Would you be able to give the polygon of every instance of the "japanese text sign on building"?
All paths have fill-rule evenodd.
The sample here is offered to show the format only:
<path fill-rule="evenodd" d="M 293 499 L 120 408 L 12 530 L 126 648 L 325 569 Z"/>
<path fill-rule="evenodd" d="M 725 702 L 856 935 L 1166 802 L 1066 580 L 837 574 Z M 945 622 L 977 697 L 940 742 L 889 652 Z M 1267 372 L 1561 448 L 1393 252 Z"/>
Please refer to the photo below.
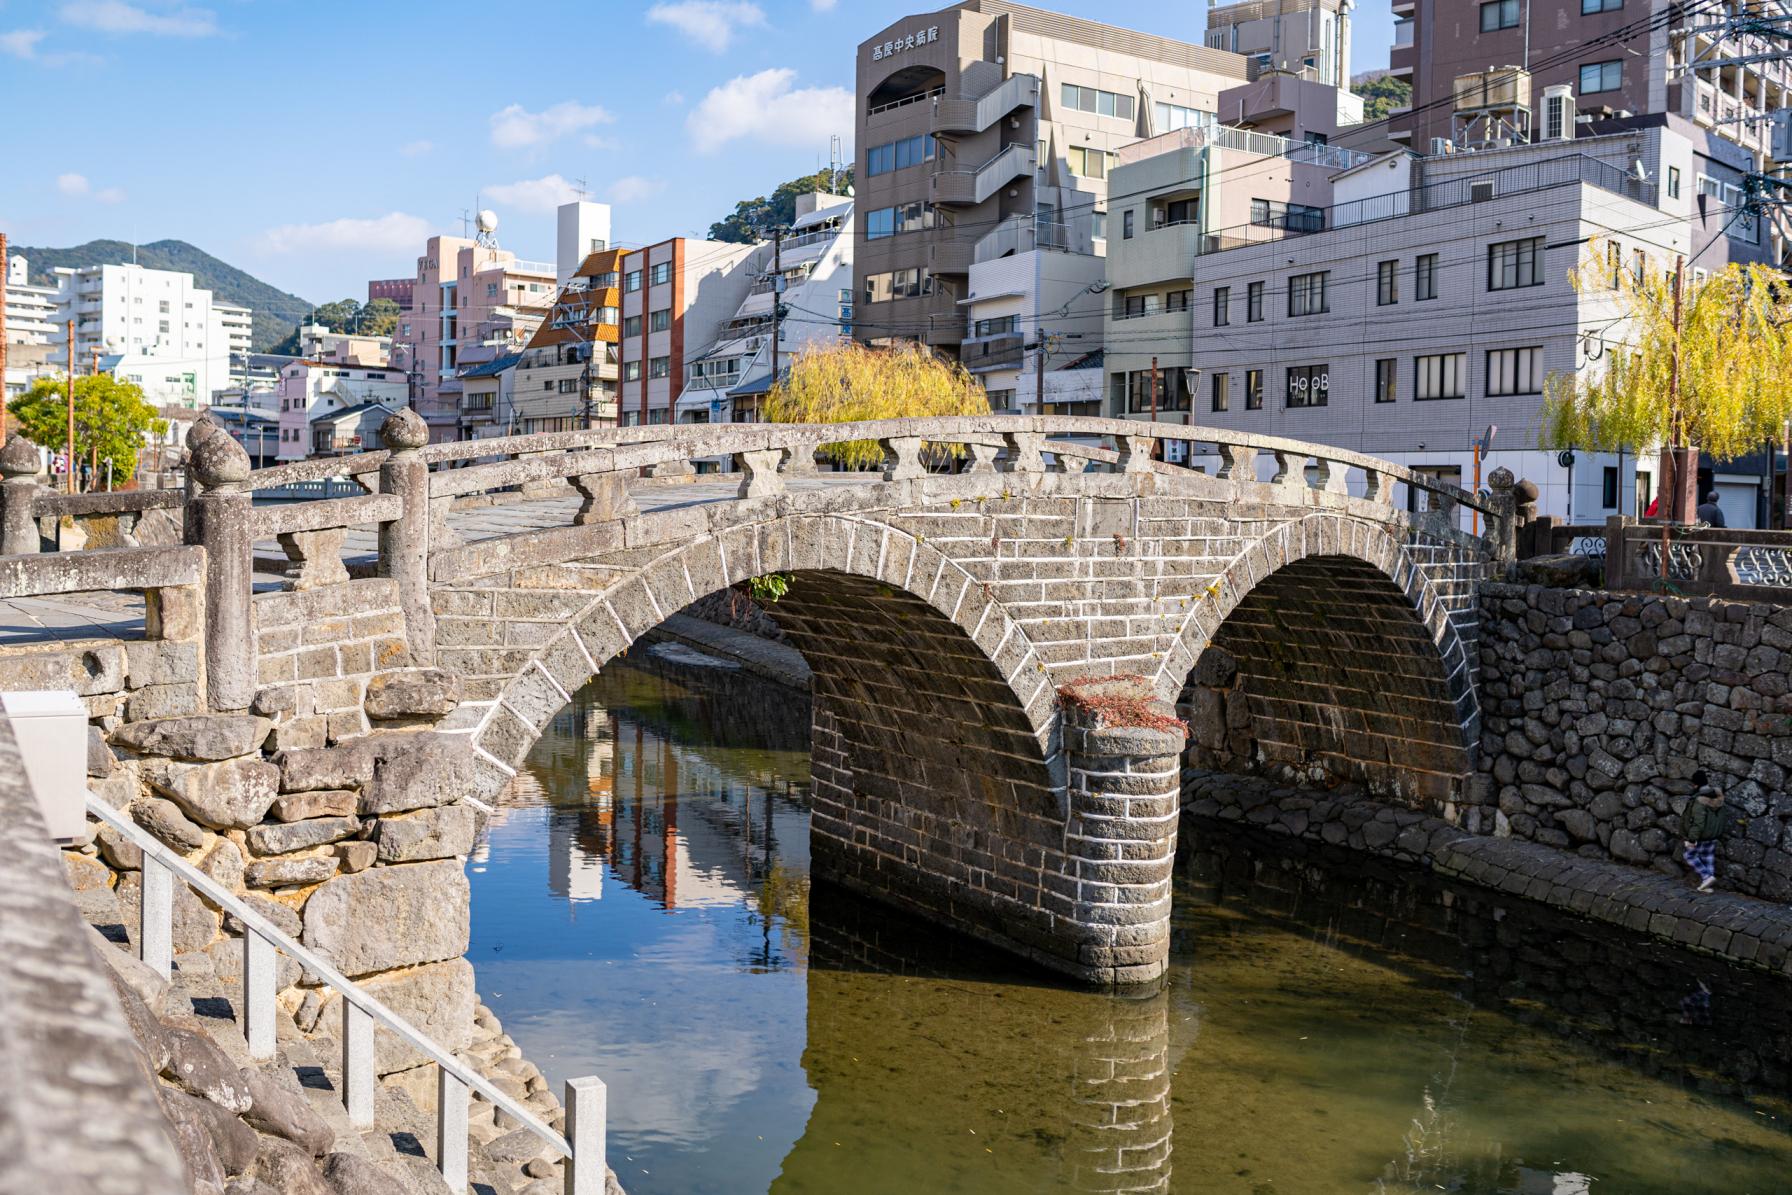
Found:
<path fill-rule="evenodd" d="M 873 60 L 879 60 L 892 56 L 896 53 L 910 50 L 938 40 L 938 26 L 930 26 L 926 30 L 884 42 L 873 49 Z"/>

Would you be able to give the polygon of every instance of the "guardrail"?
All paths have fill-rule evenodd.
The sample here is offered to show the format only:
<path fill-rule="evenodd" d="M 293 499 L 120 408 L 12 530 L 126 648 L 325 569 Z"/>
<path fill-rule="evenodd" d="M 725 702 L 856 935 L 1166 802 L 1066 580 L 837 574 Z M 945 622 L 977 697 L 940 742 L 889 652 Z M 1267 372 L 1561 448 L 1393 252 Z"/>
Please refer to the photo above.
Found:
<path fill-rule="evenodd" d="M 223 885 L 210 878 L 128 818 L 89 793 L 86 811 L 142 850 L 142 880 L 138 948 L 141 959 L 165 978 L 172 976 L 174 883 L 176 878 L 244 925 L 241 1012 L 249 1055 L 259 1061 L 275 1056 L 277 952 L 286 954 L 334 988 L 342 997 L 341 1055 L 342 1099 L 350 1124 L 360 1129 L 374 1124 L 375 1061 L 374 1026 L 384 1026 L 438 1066 L 437 1165 L 451 1191 L 467 1190 L 469 1170 L 468 1100 L 477 1091 L 566 1159 L 567 1195 L 601 1195 L 605 1187 L 607 1094 L 601 1079 L 590 1077 L 568 1080 L 563 1091 L 567 1130 L 565 1137 L 540 1121 L 528 1108 L 456 1058 L 313 951 L 293 940 Z"/>
<path fill-rule="evenodd" d="M 1679 593 L 1740 599 L 1785 602 L 1792 593 L 1792 532 L 1716 528 L 1701 524 L 1686 526 L 1670 525 L 1666 531 L 1667 569 L 1662 568 L 1664 534 L 1662 524 L 1615 517 L 1607 523 L 1604 550 L 1607 588 L 1645 588 L 1665 580 Z"/>

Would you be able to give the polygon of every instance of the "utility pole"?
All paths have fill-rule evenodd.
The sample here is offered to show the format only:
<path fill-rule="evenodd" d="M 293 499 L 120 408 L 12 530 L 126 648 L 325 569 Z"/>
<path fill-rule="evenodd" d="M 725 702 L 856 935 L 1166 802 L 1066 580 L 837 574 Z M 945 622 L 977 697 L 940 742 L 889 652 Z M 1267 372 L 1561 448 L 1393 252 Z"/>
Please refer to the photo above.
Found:
<path fill-rule="evenodd" d="M 1035 414 L 1045 414 L 1046 397 L 1045 399 L 1048 336 L 1042 325 L 1036 332 L 1036 389 Z"/>
<path fill-rule="evenodd" d="M 1150 409 L 1150 419 L 1154 424 L 1158 418 L 1158 400 L 1160 376 L 1159 375 L 1158 358 L 1154 355 L 1151 360 Z"/>
<path fill-rule="evenodd" d="M 7 350 L 6 316 L 5 303 L 7 277 L 9 270 L 9 260 L 7 252 L 7 236 L 0 232 L 0 442 L 4 442 L 7 432 L 6 424 L 5 385 Z"/>
<path fill-rule="evenodd" d="M 772 230 L 774 251 L 773 274 L 773 319 L 771 357 L 771 386 L 778 384 L 780 373 L 781 324 L 784 307 L 783 301 L 785 280 L 781 272 L 781 243 L 785 229 L 780 225 Z"/>
<path fill-rule="evenodd" d="M 1680 409 L 1680 384 L 1682 293 L 1684 270 L 1684 256 L 1676 255 L 1673 291 L 1673 315 L 1674 343 L 1669 395 L 1669 444 L 1663 448 L 1663 476 L 1672 480 L 1673 490 L 1666 496 L 1669 501 L 1658 506 L 1661 524 L 1660 577 L 1665 581 L 1670 575 L 1669 520 L 1684 521 L 1690 511 L 1684 497 L 1687 480 L 1684 476 L 1689 453 L 1682 445 L 1683 427 Z"/>
<path fill-rule="evenodd" d="M 74 390 L 75 361 L 73 355 L 75 350 L 74 319 L 68 319 L 65 324 L 67 371 L 65 380 L 66 394 L 67 428 L 65 459 L 65 491 L 71 495 L 75 494 L 75 459 L 73 454 L 75 437 Z"/>

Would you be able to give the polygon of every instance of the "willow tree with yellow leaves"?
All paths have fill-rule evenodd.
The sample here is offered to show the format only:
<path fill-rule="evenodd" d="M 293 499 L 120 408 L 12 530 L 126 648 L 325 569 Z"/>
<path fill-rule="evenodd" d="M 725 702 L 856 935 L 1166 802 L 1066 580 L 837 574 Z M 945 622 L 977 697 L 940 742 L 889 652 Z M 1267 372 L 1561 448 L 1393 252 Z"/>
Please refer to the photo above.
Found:
<path fill-rule="evenodd" d="M 1685 269 L 1654 261 L 1639 268 L 1622 268 L 1610 242 L 1595 239 L 1569 279 L 1580 294 L 1612 298 L 1623 343 L 1607 353 L 1605 363 L 1547 377 L 1541 442 L 1550 449 L 1578 447 L 1601 451 L 1658 446 L 1662 454 L 1659 492 L 1663 521 L 1690 522 L 1698 499 L 1695 489 L 1699 452 L 1727 460 L 1779 439 L 1792 412 L 1792 304 L 1779 273 L 1763 266 L 1731 264 L 1695 284 Z"/>
<path fill-rule="evenodd" d="M 768 393 L 764 409 L 768 421 L 784 423 L 836 423 L 936 416 L 987 415 L 989 408 L 984 388 L 956 362 L 946 360 L 917 345 L 874 349 L 854 342 L 808 348 L 796 356 L 788 373 Z M 881 465 L 885 454 L 875 440 L 855 440 L 826 445 L 821 455 L 851 470 Z M 925 455 L 936 460 L 952 450 L 945 446 L 927 445 Z"/>

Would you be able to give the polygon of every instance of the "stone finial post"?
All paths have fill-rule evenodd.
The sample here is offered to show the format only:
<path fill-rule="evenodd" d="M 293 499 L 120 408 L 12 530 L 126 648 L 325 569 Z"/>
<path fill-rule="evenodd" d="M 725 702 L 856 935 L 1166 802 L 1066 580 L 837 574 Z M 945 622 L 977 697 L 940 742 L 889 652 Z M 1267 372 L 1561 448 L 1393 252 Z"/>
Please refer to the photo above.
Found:
<path fill-rule="evenodd" d="M 40 546 L 40 535 L 33 513 L 33 508 L 41 488 L 36 479 L 40 466 L 39 452 L 31 442 L 16 432 L 7 437 L 4 447 L 0 447 L 0 474 L 5 478 L 0 484 L 0 554 L 9 555 L 37 553 Z"/>
<path fill-rule="evenodd" d="M 200 414 L 189 427 L 183 439 L 185 451 L 185 497 L 190 500 L 201 492 L 202 488 L 192 469 L 192 458 L 197 446 L 206 439 L 217 434 L 229 435 L 215 420 L 208 410 Z"/>
<path fill-rule="evenodd" d="M 252 467 L 247 453 L 235 439 L 215 428 L 209 433 L 189 435 L 188 479 L 193 491 L 185 507 L 185 541 L 205 547 L 205 648 L 207 704 L 214 711 L 247 710 L 258 684 L 258 673 L 251 607 L 253 563 L 251 521 L 252 493 L 247 484 Z"/>
<path fill-rule="evenodd" d="M 412 665 L 423 667 L 434 665 L 436 641 L 435 620 L 428 590 L 428 560 L 431 521 L 428 466 L 417 451 L 429 442 L 429 429 L 422 417 L 408 407 L 389 416 L 381 425 L 379 438 L 390 454 L 380 470 L 380 492 L 400 496 L 404 512 L 398 520 L 380 525 L 378 573 L 396 580 Z"/>
<path fill-rule="evenodd" d="M 1491 499 L 1495 512 L 1489 516 L 1487 534 L 1496 565 L 1504 576 L 1509 576 L 1516 567 L 1518 526 L 1517 521 L 1518 499 L 1515 476 L 1508 467 L 1500 466 L 1487 476 Z"/>
<path fill-rule="evenodd" d="M 1067 773 L 1066 879 L 1078 880 L 1075 912 L 1064 921 L 1074 924 L 1076 970 L 1092 982 L 1122 985 L 1156 981 L 1166 972 L 1168 960 L 1172 872 L 1181 799 L 1181 758 L 1187 730 L 1143 677 L 1122 675 L 1073 681 L 1058 690 Z"/>

